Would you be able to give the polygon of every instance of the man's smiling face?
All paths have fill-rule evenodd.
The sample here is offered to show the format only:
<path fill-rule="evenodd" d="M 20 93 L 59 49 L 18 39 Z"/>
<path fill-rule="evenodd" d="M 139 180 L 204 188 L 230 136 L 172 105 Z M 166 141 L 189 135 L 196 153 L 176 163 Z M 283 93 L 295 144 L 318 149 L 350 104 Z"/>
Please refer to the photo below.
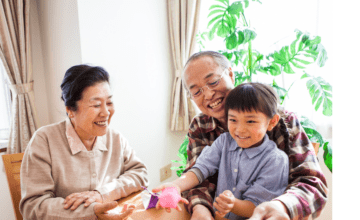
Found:
<path fill-rule="evenodd" d="M 184 78 L 185 84 L 190 93 L 194 94 L 202 87 L 202 94 L 197 97 L 192 98 L 196 104 L 203 113 L 209 116 L 211 116 L 217 119 L 224 125 L 226 124 L 225 113 L 225 101 L 228 94 L 234 87 L 234 75 L 230 67 L 225 69 L 217 64 L 212 57 L 208 56 L 204 56 L 190 62 L 186 67 L 184 74 Z M 214 89 L 210 89 L 204 85 L 209 85 L 219 79 L 220 79 L 219 83 Z M 223 71 L 227 71 L 226 72 L 221 79 Z"/>

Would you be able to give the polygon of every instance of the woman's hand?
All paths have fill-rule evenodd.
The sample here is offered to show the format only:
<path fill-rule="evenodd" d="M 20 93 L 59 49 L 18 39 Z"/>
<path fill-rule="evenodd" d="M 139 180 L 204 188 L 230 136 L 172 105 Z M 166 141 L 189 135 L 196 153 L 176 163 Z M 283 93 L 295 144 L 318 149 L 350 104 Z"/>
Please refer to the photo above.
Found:
<path fill-rule="evenodd" d="M 179 186 L 175 184 L 170 182 L 171 183 L 165 183 L 156 188 L 152 189 L 152 192 L 156 193 L 161 191 L 166 188 L 170 187 L 174 187 L 176 188 L 179 195 L 181 195 L 181 191 Z M 171 208 L 166 207 L 162 207 L 160 204 L 160 201 L 158 201 L 156 205 L 156 209 L 165 208 L 165 210 L 169 213 L 171 212 Z M 190 203 L 185 198 L 180 198 L 182 199 L 178 202 L 181 202 L 186 204 Z M 179 211 L 183 211 L 182 210 L 178 204 L 177 207 L 175 209 Z"/>
<path fill-rule="evenodd" d="M 99 220 L 126 220 L 133 212 L 135 208 L 135 205 L 129 205 L 125 204 L 121 212 L 122 213 L 110 213 L 106 212 L 117 207 L 117 202 L 113 201 L 114 202 L 110 202 L 101 204 L 97 204 L 94 206 L 94 210 L 95 214 Z"/>
<path fill-rule="evenodd" d="M 234 206 L 235 200 L 235 198 L 231 191 L 227 190 L 225 190 L 225 191 L 215 198 L 215 202 L 213 204 L 214 206 L 218 211 L 215 212 L 215 214 L 221 217 L 224 217 L 227 213 L 231 211 Z"/>
<path fill-rule="evenodd" d="M 70 195 L 66 197 L 63 203 L 64 205 L 64 209 L 66 209 L 70 208 L 71 210 L 75 210 L 80 204 L 85 203 L 84 207 L 88 207 L 91 203 L 96 202 L 102 203 L 103 201 L 102 197 L 98 191 L 84 191 L 86 192 L 76 193 L 70 194 Z"/>

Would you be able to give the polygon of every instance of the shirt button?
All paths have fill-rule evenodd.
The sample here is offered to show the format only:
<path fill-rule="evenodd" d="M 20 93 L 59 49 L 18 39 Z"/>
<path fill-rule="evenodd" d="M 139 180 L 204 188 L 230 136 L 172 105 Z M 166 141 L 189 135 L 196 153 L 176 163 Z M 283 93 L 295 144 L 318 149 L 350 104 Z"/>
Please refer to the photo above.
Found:
<path fill-rule="evenodd" d="M 234 169 L 234 172 L 237 172 L 238 170 L 239 169 Z"/>
<path fill-rule="evenodd" d="M 96 173 L 94 173 L 92 175 L 94 179 L 96 177 Z"/>
<path fill-rule="evenodd" d="M 90 152 L 90 155 L 93 156 L 95 154 L 92 152 Z"/>
<path fill-rule="evenodd" d="M 233 190 L 235 193 L 236 188 L 234 186 Z"/>

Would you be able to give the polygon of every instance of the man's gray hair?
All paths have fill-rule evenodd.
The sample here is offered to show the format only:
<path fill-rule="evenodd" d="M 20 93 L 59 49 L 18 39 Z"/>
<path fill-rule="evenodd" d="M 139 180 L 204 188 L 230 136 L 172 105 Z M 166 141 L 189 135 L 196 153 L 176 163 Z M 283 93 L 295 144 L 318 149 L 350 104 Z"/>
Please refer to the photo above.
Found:
<path fill-rule="evenodd" d="M 184 87 L 186 90 L 188 97 L 189 95 L 189 91 L 185 84 L 184 76 L 185 70 L 188 64 L 202 57 L 211 57 L 215 62 L 219 66 L 225 69 L 226 68 L 231 67 L 230 61 L 222 54 L 218 52 L 214 51 L 201 51 L 192 55 L 187 61 L 183 69 L 182 78 L 182 83 Z"/>
<path fill-rule="evenodd" d="M 194 54 L 188 59 L 184 67 L 184 71 L 185 70 L 187 65 L 191 62 L 205 56 L 212 57 L 216 63 L 220 66 L 224 68 L 227 68 L 231 66 L 231 65 L 228 59 L 222 54 L 218 52 L 214 51 L 202 51 Z"/>

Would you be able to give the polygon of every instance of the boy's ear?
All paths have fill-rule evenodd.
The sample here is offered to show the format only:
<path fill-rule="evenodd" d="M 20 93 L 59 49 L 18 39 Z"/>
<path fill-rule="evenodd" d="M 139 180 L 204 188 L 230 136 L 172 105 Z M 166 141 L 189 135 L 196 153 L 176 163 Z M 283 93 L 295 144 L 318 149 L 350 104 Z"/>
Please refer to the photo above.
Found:
<path fill-rule="evenodd" d="M 280 117 L 280 115 L 279 114 L 275 114 L 271 120 L 270 118 L 270 122 L 268 126 L 267 130 L 270 131 L 278 124 Z"/>

